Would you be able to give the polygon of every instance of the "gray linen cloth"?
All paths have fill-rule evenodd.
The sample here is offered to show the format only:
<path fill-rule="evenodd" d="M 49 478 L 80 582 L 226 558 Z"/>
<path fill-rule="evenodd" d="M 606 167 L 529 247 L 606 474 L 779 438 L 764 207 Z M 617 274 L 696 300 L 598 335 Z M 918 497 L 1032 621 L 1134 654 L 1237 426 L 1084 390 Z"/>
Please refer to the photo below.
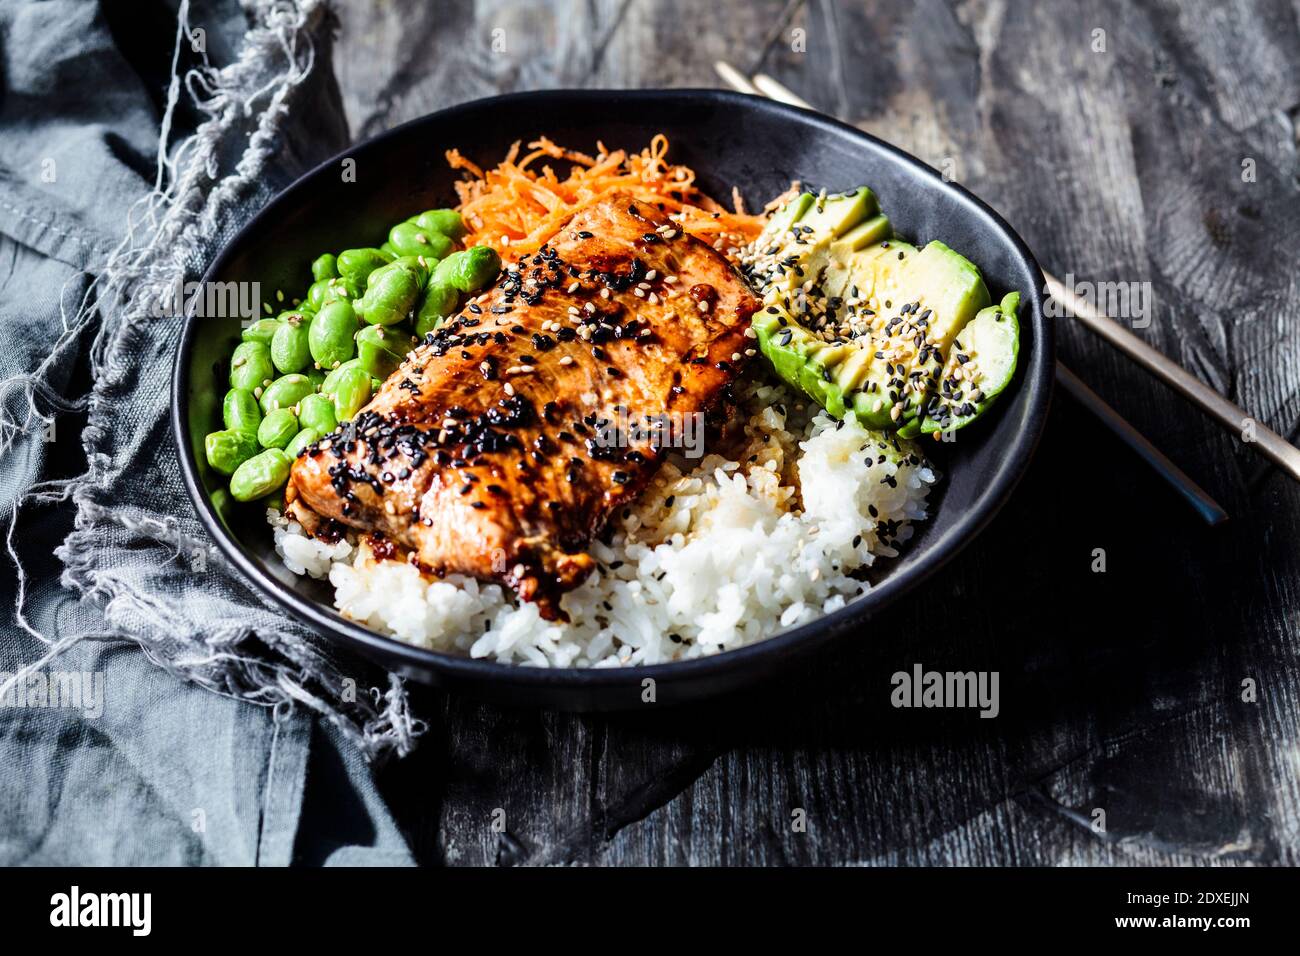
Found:
<path fill-rule="evenodd" d="M 9 561 L 0 589 L 13 616 L 0 624 L 0 864 L 411 862 L 407 846 L 372 784 L 370 761 L 409 749 L 420 730 L 399 680 L 337 651 L 261 601 L 224 561 L 200 528 L 179 478 L 168 418 L 169 380 L 181 319 L 151 316 L 159 291 L 193 278 L 249 215 L 301 173 L 346 145 L 348 134 L 328 57 L 336 20 L 317 0 L 91 3 L 86 0 L 0 1 L 0 332 L 0 510 Z M 356 798 L 336 834 L 299 833 L 307 786 L 350 787 Z M 336 778 L 308 776 L 313 756 L 329 751 Z"/>

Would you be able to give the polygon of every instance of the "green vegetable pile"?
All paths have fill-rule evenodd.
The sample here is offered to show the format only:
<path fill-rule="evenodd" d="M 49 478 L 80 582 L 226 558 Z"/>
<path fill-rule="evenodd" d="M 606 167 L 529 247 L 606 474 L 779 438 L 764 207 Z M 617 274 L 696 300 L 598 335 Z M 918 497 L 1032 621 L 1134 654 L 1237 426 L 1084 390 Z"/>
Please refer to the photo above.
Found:
<path fill-rule="evenodd" d="M 355 416 L 415 343 L 461 306 L 461 298 L 487 287 L 498 275 L 501 260 L 491 247 L 455 248 L 466 231 L 460 215 L 453 209 L 431 209 L 394 226 L 379 248 L 354 248 L 318 257 L 310 266 L 314 282 L 294 308 L 260 320 L 244 330 L 230 360 L 229 390 L 223 401 L 223 428 L 205 436 L 206 459 L 213 470 L 230 477 L 229 491 L 237 501 L 277 503 L 294 459 L 301 451 Z"/>

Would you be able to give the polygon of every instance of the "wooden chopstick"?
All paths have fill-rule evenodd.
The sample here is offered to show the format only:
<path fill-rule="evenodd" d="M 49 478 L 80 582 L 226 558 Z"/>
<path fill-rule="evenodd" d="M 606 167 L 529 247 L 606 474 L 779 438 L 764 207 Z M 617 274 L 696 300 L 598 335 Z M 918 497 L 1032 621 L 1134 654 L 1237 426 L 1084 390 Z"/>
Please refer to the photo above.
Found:
<path fill-rule="evenodd" d="M 1051 274 L 1046 274 L 1047 289 L 1053 298 L 1067 308 L 1077 320 L 1171 386 L 1231 431 L 1241 435 L 1253 421 L 1254 442 L 1262 453 L 1296 479 L 1300 481 L 1300 451 L 1283 437 L 1259 422 L 1120 324 L 1106 317 L 1091 303 L 1075 294 Z"/>
<path fill-rule="evenodd" d="M 1056 365 L 1057 382 L 1074 398 L 1103 422 L 1117 436 L 1177 490 L 1208 524 L 1215 526 L 1229 519 L 1227 512 L 1206 492 L 1071 371 L 1058 361 Z"/>
<path fill-rule="evenodd" d="M 725 61 L 718 60 L 714 62 L 714 69 L 724 81 L 736 91 L 752 95 L 763 95 L 746 75 Z"/>
<path fill-rule="evenodd" d="M 1058 361 L 1056 365 L 1057 379 L 1067 391 L 1160 474 L 1210 525 L 1217 525 L 1229 516 L 1216 501 L 1066 367 Z M 815 111 L 811 105 L 766 74 L 756 74 L 752 81 L 726 61 L 715 61 L 715 70 L 728 85 L 742 93 L 764 96 L 794 106 Z M 1143 348 L 1153 353 L 1200 389 L 1208 392 L 1225 405 L 1232 406 L 1135 336 L 1111 322 L 1106 322 Z M 1048 276 L 1049 293 L 1072 310 L 1078 308 L 1072 295 L 1065 299 L 1050 288 L 1055 280 Z M 1089 327 L 1103 320 L 1094 311 L 1090 317 L 1082 319 Z M 1171 377 L 1166 379 L 1196 400 L 1197 396 Z M 1142 361 L 1140 356 L 1121 345 L 1125 352 Z M 1262 428 L 1258 429 L 1281 441 L 1280 437 Z M 1287 445 L 1291 452 L 1300 458 L 1300 453 Z"/>

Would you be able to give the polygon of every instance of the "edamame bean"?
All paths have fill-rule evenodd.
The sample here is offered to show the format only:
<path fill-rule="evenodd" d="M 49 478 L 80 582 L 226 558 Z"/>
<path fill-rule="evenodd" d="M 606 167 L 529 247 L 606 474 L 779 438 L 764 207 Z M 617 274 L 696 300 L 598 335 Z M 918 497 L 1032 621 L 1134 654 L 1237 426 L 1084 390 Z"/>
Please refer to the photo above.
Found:
<path fill-rule="evenodd" d="M 326 253 L 316 258 L 311 265 L 311 269 L 314 280 L 329 279 L 338 276 L 336 257 L 332 254 Z"/>
<path fill-rule="evenodd" d="M 333 383 L 332 396 L 334 402 L 336 419 L 340 422 L 350 421 L 370 398 L 372 391 L 371 375 L 362 368 L 355 366 L 349 368 Z"/>
<path fill-rule="evenodd" d="M 257 438 L 254 433 L 241 430 L 229 429 L 210 433 L 204 439 L 206 459 L 211 467 L 222 474 L 229 475 L 233 474 L 239 466 L 252 457 L 260 450 Z"/>
<path fill-rule="evenodd" d="M 358 248 L 345 250 L 339 253 L 336 262 L 339 277 L 352 279 L 361 285 L 371 272 L 392 261 L 393 257 L 380 249 L 372 248 Z"/>
<path fill-rule="evenodd" d="M 262 419 L 262 413 L 257 400 L 250 390 L 236 388 L 228 391 L 223 401 L 223 421 L 227 429 L 255 433 Z"/>
<path fill-rule="evenodd" d="M 467 250 L 453 253 L 439 263 L 431 275 L 430 284 L 449 284 L 460 291 L 466 293 L 475 292 L 489 284 L 496 276 L 500 268 L 500 259 L 495 250 L 488 246 L 476 246 Z"/>
<path fill-rule="evenodd" d="M 301 373 L 290 373 L 277 379 L 262 393 L 260 403 L 263 412 L 268 415 L 276 409 L 288 409 L 295 405 L 304 397 L 313 393 L 316 389 L 309 378 Z"/>
<path fill-rule="evenodd" d="M 465 256 L 461 268 L 462 283 L 456 286 L 467 293 L 476 292 L 488 286 L 496 279 L 501 267 L 501 261 L 497 252 L 491 246 L 475 246 L 465 251 Z"/>
<path fill-rule="evenodd" d="M 356 336 L 358 357 L 361 367 L 372 376 L 382 380 L 388 377 L 399 365 L 406 353 L 409 340 L 408 336 L 396 330 L 375 325 L 363 328 Z"/>
<path fill-rule="evenodd" d="M 453 250 L 454 245 L 451 239 L 437 231 L 427 230 L 412 222 L 404 222 L 396 225 L 390 231 L 388 241 L 391 247 L 397 250 L 402 256 L 423 256 L 430 258 L 441 259 Z"/>
<path fill-rule="evenodd" d="M 279 489 L 287 481 L 293 460 L 282 450 L 272 448 L 255 455 L 242 463 L 235 471 L 231 478 L 229 487 L 232 495 L 237 501 L 248 502 L 272 493 Z"/>
<path fill-rule="evenodd" d="M 231 359 L 230 386 L 255 392 L 265 386 L 275 375 L 269 347 L 261 342 L 250 341 L 240 343 L 235 349 Z"/>
<path fill-rule="evenodd" d="M 434 269 L 430 276 L 429 285 L 441 285 L 459 288 L 452 283 L 453 274 L 462 268 L 462 263 L 466 255 L 466 251 L 459 251 L 451 254 L 440 261 Z"/>
<path fill-rule="evenodd" d="M 323 435 L 334 431 L 337 426 L 337 421 L 332 400 L 328 396 L 321 394 L 313 394 L 305 397 L 299 402 L 298 411 L 299 423 L 305 428 L 313 429 Z"/>
<path fill-rule="evenodd" d="M 310 324 L 308 342 L 311 356 L 322 369 L 331 369 L 354 357 L 354 336 L 357 330 L 357 317 L 352 305 L 344 300 L 335 300 L 324 305 Z"/>
<path fill-rule="evenodd" d="M 259 427 L 256 437 L 259 444 L 265 448 L 284 448 L 300 429 L 297 417 L 289 408 L 277 408 L 268 412 Z"/>
<path fill-rule="evenodd" d="M 320 386 L 319 390 L 321 394 L 332 396 L 337 382 L 341 379 L 348 369 L 359 367 L 359 360 L 354 358 L 343 363 L 336 369 L 330 371 Z"/>
<path fill-rule="evenodd" d="M 368 323 L 374 325 L 394 325 L 413 315 L 424 285 L 417 273 L 401 263 L 393 263 L 376 270 L 370 275 L 365 293 L 357 304 L 357 313 Z"/>
<path fill-rule="evenodd" d="M 307 306 L 313 310 L 319 311 L 326 301 L 326 297 L 331 291 L 331 284 L 332 279 L 318 279 L 309 288 L 306 302 Z"/>
<path fill-rule="evenodd" d="M 455 312 L 460 300 L 460 292 L 449 284 L 441 284 L 430 281 L 415 320 L 414 326 L 415 334 L 422 337 L 435 329 L 445 317 Z"/>
<path fill-rule="evenodd" d="M 402 256 L 394 260 L 394 265 L 400 264 L 414 272 L 420 280 L 422 288 L 429 277 L 434 266 L 436 266 L 438 260 L 434 258 L 427 258 L 422 255 Z"/>
<path fill-rule="evenodd" d="M 311 362 L 312 356 L 309 345 L 309 324 L 301 312 L 290 312 L 280 323 L 270 344 L 270 354 L 274 365 L 282 373 L 299 372 Z"/>
<path fill-rule="evenodd" d="M 325 296 L 325 305 L 336 299 L 343 299 L 354 300 L 360 297 L 365 287 L 365 278 L 348 275 L 329 280 L 329 288 Z"/>
<path fill-rule="evenodd" d="M 311 382 L 315 391 L 319 391 L 323 383 L 327 373 L 324 371 L 313 367 L 305 370 L 303 374 L 305 374 Z"/>
<path fill-rule="evenodd" d="M 241 332 L 241 340 L 247 342 L 258 342 L 269 346 L 275 332 L 279 327 L 279 323 L 274 319 L 264 318 L 259 320 Z"/>
<path fill-rule="evenodd" d="M 438 232 L 453 240 L 461 238 L 467 231 L 460 214 L 456 210 L 444 208 L 426 211 L 409 220 L 425 230 Z"/>
<path fill-rule="evenodd" d="M 292 458 L 297 458 L 307 446 L 317 441 L 322 437 L 320 432 L 313 428 L 308 427 L 300 430 L 285 447 L 285 453 Z"/>

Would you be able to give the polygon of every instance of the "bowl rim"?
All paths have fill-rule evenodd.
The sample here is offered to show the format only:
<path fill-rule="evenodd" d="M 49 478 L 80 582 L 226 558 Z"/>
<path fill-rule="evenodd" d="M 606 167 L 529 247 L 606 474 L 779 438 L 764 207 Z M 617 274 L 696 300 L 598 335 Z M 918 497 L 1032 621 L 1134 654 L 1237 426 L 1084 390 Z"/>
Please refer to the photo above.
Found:
<path fill-rule="evenodd" d="M 262 593 L 317 632 L 356 646 L 389 665 L 393 660 L 416 670 L 433 670 L 454 678 L 506 682 L 529 687 L 597 688 L 638 685 L 645 680 L 678 681 L 708 678 L 812 651 L 843 630 L 924 583 L 963 550 L 998 514 L 1027 470 L 1041 437 L 1051 401 L 1054 376 L 1054 329 L 1043 308 L 1044 279 L 1038 263 L 1023 239 L 995 210 L 958 183 L 944 180 L 937 171 L 907 152 L 856 127 L 820 113 L 757 96 L 709 88 L 672 89 L 562 89 L 516 92 L 471 100 L 420 116 L 346 148 L 301 175 L 264 205 L 223 245 L 202 276 L 205 284 L 221 271 L 234 249 L 275 219 L 276 208 L 308 181 L 359 150 L 379 147 L 421 125 L 491 108 L 555 98 L 594 102 L 675 99 L 713 102 L 746 110 L 759 109 L 855 139 L 870 149 L 886 153 L 938 188 L 949 190 L 955 200 L 988 221 L 1006 237 L 1037 282 L 1028 295 L 1032 316 L 1040 316 L 1020 387 L 1029 391 L 1023 419 L 984 494 L 985 507 L 964 513 L 929 547 L 934 553 L 928 560 L 888 575 L 863 597 L 805 624 L 740 648 L 689 660 L 624 667 L 547 667 L 502 663 L 421 648 L 371 630 L 302 595 L 264 571 L 224 527 L 199 476 L 185 405 L 198 322 L 186 315 L 171 375 L 171 421 L 183 482 L 203 526 L 232 565 Z"/>

